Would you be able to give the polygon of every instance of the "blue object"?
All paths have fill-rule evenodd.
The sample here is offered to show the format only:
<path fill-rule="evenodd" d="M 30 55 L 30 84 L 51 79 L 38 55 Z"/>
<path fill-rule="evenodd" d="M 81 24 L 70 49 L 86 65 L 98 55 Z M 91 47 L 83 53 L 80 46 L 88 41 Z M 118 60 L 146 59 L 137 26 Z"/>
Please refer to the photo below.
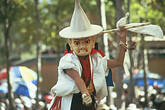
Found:
<path fill-rule="evenodd" d="M 146 75 L 147 79 L 147 85 L 156 86 L 160 87 L 158 88 L 163 88 L 165 84 L 165 79 L 156 73 L 149 72 L 146 74 L 147 76 Z M 139 73 L 135 74 L 133 74 L 133 83 L 136 87 L 136 85 L 143 86 L 144 86 L 144 71 L 140 71 Z M 128 84 L 129 86 L 130 82 L 130 78 L 128 78 L 124 80 L 124 83 Z"/>
<path fill-rule="evenodd" d="M 17 86 L 16 90 L 13 91 L 15 95 L 16 94 L 21 95 L 29 97 L 31 97 L 30 94 L 28 87 L 29 86 L 25 83 L 26 82 L 22 80 L 22 81 L 13 82 L 17 85 Z M 0 89 L 0 93 L 5 93 L 3 94 L 8 93 L 8 89 L 7 86 L 2 86 L 1 84 Z"/>
<path fill-rule="evenodd" d="M 107 86 L 114 86 L 112 79 L 112 73 L 111 69 L 109 69 L 108 76 L 106 76 L 106 82 Z"/>
<path fill-rule="evenodd" d="M 0 93 L 8 93 L 8 91 L 7 87 L 5 87 L 1 85 L 0 88 Z"/>
<path fill-rule="evenodd" d="M 12 84 L 11 85 L 13 89 L 14 94 L 16 94 L 29 97 L 30 98 L 35 98 L 35 96 L 36 92 L 35 92 L 37 88 L 36 83 L 37 85 L 37 73 L 34 71 L 24 66 L 13 66 L 11 67 L 9 72 L 10 72 Z M 0 85 L 0 93 L 7 93 L 8 91 L 8 90 L 7 86 L 3 86 Z M 2 85 L 3 85 L 8 82 L 7 81 L 4 77 L 5 81 L 1 81 L 0 79 L 0 83 L 2 83 Z M 2 75 L 0 71 L 0 76 L 4 75 L 3 73 Z M 5 73 L 6 75 L 7 77 L 7 72 Z"/>

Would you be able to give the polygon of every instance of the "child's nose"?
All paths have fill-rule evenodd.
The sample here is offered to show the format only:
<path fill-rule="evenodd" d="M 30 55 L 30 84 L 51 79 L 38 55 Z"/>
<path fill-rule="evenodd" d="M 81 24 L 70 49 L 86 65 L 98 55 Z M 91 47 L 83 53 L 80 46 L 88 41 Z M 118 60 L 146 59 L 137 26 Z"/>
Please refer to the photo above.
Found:
<path fill-rule="evenodd" d="M 84 48 L 86 46 L 82 44 L 80 45 L 80 49 Z"/>

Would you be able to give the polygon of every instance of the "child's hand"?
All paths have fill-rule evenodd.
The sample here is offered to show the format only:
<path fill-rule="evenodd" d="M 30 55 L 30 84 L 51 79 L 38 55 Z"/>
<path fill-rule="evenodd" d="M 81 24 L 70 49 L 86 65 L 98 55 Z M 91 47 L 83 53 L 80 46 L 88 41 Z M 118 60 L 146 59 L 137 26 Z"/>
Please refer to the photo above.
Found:
<path fill-rule="evenodd" d="M 87 107 L 88 106 L 92 103 L 92 99 L 89 93 L 86 93 L 82 94 L 83 105 L 84 103 Z"/>
<path fill-rule="evenodd" d="M 118 36 L 119 36 L 121 41 L 124 42 L 126 42 L 126 31 L 125 26 L 120 26 L 120 31 L 115 31 Z"/>

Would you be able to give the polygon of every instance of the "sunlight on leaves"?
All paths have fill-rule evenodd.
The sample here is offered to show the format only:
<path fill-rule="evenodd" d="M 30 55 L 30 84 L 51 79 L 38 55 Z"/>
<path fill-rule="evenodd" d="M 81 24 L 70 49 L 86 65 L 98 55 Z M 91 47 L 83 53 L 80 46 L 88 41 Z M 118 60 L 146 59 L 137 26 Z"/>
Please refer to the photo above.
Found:
<path fill-rule="evenodd" d="M 51 38 L 55 38 L 55 32 L 51 32 Z"/>

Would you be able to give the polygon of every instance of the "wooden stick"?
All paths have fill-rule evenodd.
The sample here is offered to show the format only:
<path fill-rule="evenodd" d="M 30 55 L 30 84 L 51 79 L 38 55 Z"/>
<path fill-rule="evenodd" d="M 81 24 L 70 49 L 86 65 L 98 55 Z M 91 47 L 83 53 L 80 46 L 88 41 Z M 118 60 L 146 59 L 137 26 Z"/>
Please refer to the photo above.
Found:
<path fill-rule="evenodd" d="M 146 23 L 134 26 L 130 26 L 125 28 L 126 29 L 134 28 L 143 26 L 150 25 L 149 21 L 148 23 Z M 101 32 L 101 34 L 106 33 L 115 32 L 116 31 L 120 31 L 120 29 L 112 29 L 110 30 L 106 30 Z"/>

